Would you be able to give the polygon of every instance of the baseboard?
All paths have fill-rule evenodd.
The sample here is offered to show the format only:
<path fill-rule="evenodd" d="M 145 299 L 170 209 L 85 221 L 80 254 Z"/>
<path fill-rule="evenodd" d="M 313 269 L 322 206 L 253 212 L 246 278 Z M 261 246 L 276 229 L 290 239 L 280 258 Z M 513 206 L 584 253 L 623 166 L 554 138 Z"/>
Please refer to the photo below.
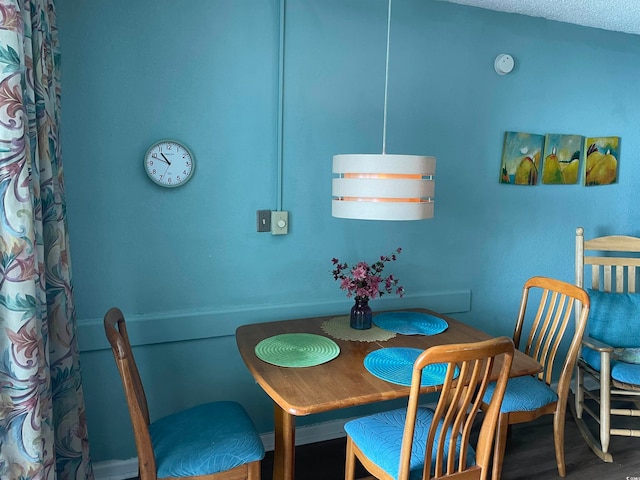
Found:
<path fill-rule="evenodd" d="M 302 445 L 340 438 L 345 436 L 344 425 L 349 419 L 342 419 L 296 428 L 296 445 Z M 124 460 L 111 460 L 94 463 L 93 467 L 95 480 L 125 480 L 137 477 L 138 473 L 138 466 L 137 457 Z M 261 439 L 266 451 L 272 451 L 274 448 L 274 432 L 261 434 Z"/>
<path fill-rule="evenodd" d="M 138 476 L 138 466 L 137 457 L 136 457 L 125 460 L 111 460 L 99 462 L 93 463 L 94 480 L 124 480 L 134 478 Z"/>

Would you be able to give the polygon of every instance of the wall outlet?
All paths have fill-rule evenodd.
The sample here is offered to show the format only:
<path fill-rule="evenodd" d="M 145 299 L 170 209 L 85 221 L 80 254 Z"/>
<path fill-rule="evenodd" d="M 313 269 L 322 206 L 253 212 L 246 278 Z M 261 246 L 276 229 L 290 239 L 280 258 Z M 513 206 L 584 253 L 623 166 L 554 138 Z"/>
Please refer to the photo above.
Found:
<path fill-rule="evenodd" d="M 271 232 L 271 210 L 257 210 L 257 232 Z"/>
<path fill-rule="evenodd" d="M 288 234 L 288 228 L 289 224 L 288 213 L 287 211 L 271 211 L 271 233 L 274 235 L 281 235 Z"/>

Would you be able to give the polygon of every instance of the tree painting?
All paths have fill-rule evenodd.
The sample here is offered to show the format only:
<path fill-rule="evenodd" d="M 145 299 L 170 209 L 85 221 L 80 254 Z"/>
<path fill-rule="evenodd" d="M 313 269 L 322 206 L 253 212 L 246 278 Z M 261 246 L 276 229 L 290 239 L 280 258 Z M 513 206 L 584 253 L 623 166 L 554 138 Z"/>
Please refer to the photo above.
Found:
<path fill-rule="evenodd" d="M 587 138 L 584 145 L 586 159 L 585 176 L 585 186 L 596 186 L 613 184 L 617 182 L 618 170 L 618 165 L 620 156 L 620 137 L 594 137 L 592 138 Z"/>
<path fill-rule="evenodd" d="M 582 160 L 583 137 L 579 135 L 547 134 L 545 142 L 542 176 L 542 184 L 577 184 Z"/>
<path fill-rule="evenodd" d="M 545 139 L 544 135 L 518 132 L 505 132 L 502 160 L 500 175 L 500 183 L 520 185 L 536 185 L 538 181 L 540 163 Z"/>

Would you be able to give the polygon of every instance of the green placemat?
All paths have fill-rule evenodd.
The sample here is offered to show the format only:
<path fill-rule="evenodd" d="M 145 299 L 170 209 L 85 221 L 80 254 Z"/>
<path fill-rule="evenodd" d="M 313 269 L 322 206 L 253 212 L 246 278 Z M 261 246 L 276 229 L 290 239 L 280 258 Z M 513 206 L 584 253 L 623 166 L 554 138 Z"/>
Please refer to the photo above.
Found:
<path fill-rule="evenodd" d="M 266 362 L 277 366 L 288 367 L 306 367 L 318 365 L 329 361 L 338 356 L 340 351 L 339 346 L 332 340 L 326 337 L 319 335 L 303 333 L 291 333 L 278 335 L 264 339 L 256 345 L 255 352 L 257 357 Z"/>
<path fill-rule="evenodd" d="M 384 330 L 374 325 L 370 329 L 362 330 L 354 329 L 350 327 L 350 316 L 340 316 L 323 322 L 321 325 L 322 330 L 326 333 L 337 339 L 349 341 L 370 342 L 382 341 L 389 340 L 397 335 L 393 332 Z"/>

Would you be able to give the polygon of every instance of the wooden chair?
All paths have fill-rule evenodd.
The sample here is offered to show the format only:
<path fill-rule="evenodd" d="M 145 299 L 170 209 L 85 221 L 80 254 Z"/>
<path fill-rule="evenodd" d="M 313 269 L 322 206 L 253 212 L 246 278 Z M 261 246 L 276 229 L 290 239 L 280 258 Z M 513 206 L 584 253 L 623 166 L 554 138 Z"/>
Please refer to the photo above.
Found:
<path fill-rule="evenodd" d="M 347 436 L 345 480 L 353 480 L 355 473 L 355 462 L 357 457 L 369 473 L 380 479 L 406 480 L 420 473 L 424 479 L 440 478 L 483 479 L 488 477 L 491 452 L 498 413 L 514 355 L 513 342 L 507 336 L 475 343 L 434 346 L 424 351 L 414 362 L 408 407 L 353 420 L 345 424 Z M 438 364 L 444 373 L 441 393 L 435 410 L 419 406 L 420 388 L 423 368 Z M 482 421 L 475 451 L 469 444 L 471 431 L 494 365 L 498 375 L 496 393 Z M 502 356 L 502 363 L 496 362 L 497 356 Z"/>
<path fill-rule="evenodd" d="M 588 323 L 588 333 L 583 340 L 583 346 L 577 367 L 574 417 L 582 435 L 592 450 L 606 462 L 614 461 L 609 449 L 611 436 L 640 436 L 637 422 L 634 429 L 629 417 L 640 417 L 640 298 L 638 277 L 640 269 L 640 238 L 627 236 L 605 236 L 584 240 L 584 228 L 576 228 L 576 285 L 586 286 L 591 298 L 591 310 Z M 599 425 L 599 433 L 596 438 L 585 422 L 584 413 L 594 418 Z M 593 390 L 585 387 L 585 378 L 593 379 L 599 387 Z M 600 407 L 592 408 L 584 399 L 593 399 Z"/>
<path fill-rule="evenodd" d="M 566 407 L 572 374 L 575 366 L 590 307 L 589 297 L 586 291 L 574 285 L 558 280 L 542 277 L 533 277 L 525 283 L 513 337 L 515 347 L 519 348 L 526 322 L 531 325 L 524 344 L 524 352 L 542 364 L 543 368 L 542 372 L 536 376 L 517 377 L 509 380 L 498 420 L 493 467 L 493 480 L 500 479 L 507 440 L 509 425 L 532 421 L 543 415 L 550 414 L 554 415 L 553 425 L 556 462 L 559 475 L 564 478 L 566 471 L 564 457 L 564 430 Z M 559 355 L 559 348 L 565 337 L 572 338 L 566 356 Z M 552 377 L 558 367 L 560 368 L 559 377 L 556 392 L 551 387 Z M 580 307 L 580 312 L 575 322 L 575 329 L 572 321 L 574 309 Z M 490 399 L 491 387 L 486 394 L 486 400 Z M 528 312 L 534 313 L 533 318 L 529 318 Z"/>
<path fill-rule="evenodd" d="M 147 400 L 131 348 L 123 315 L 119 309 L 113 307 L 104 316 L 104 326 L 107 338 L 111 346 L 123 384 L 132 424 L 137 449 L 140 480 L 191 478 L 195 480 L 260 480 L 260 462 L 264 455 L 263 444 L 251 420 L 243 408 L 235 402 L 220 401 L 197 406 L 150 422 Z"/>

